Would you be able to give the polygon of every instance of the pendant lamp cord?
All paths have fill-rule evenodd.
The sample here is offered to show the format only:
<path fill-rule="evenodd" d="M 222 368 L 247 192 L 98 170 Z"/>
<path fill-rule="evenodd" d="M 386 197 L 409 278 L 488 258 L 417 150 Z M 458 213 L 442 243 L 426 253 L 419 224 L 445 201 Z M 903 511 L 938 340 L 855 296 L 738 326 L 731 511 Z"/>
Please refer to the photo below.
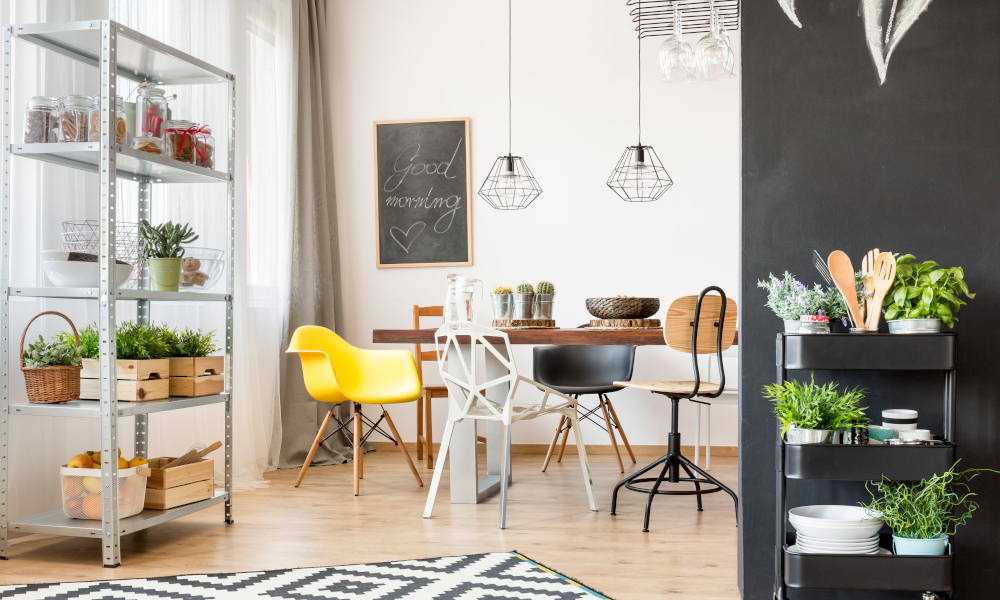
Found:
<path fill-rule="evenodd" d="M 508 0 L 508 89 L 508 125 L 509 141 L 508 156 L 512 156 L 512 92 L 511 94 L 512 85 L 512 0 Z"/>
<path fill-rule="evenodd" d="M 638 33 L 637 37 L 638 45 L 637 57 L 638 69 L 638 113 L 637 117 L 638 125 L 638 131 L 639 147 L 641 147 L 641 66 L 641 0 L 638 1 Z"/>

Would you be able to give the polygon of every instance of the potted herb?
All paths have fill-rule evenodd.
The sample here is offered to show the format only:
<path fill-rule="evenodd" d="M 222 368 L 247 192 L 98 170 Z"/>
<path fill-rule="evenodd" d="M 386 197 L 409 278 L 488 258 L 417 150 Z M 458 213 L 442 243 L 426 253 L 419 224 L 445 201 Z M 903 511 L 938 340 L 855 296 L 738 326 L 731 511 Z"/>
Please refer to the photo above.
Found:
<path fill-rule="evenodd" d="M 911 262 L 916 258 L 911 253 L 897 258 L 896 278 L 886 296 L 885 318 L 891 333 L 917 333 L 940 332 L 942 323 L 951 328 L 957 319 L 954 315 L 965 302 L 960 297 L 974 298 L 976 294 L 970 293 L 964 278 L 964 272 L 961 267 L 939 268 L 937 262 L 929 261 L 921 263 Z"/>
<path fill-rule="evenodd" d="M 491 297 L 494 319 L 499 320 L 508 320 L 513 318 L 513 291 L 511 287 L 505 284 L 495 285 L 492 291 Z"/>
<path fill-rule="evenodd" d="M 786 333 L 798 333 L 800 329 L 800 318 L 804 316 L 825 316 L 829 319 L 845 318 L 847 314 L 846 305 L 838 291 L 830 288 L 824 289 L 819 283 L 810 287 L 796 279 L 794 275 L 786 271 L 782 280 L 769 273 L 768 281 L 758 281 L 758 287 L 766 290 L 768 294 L 766 305 L 778 316 L 783 319 Z"/>
<path fill-rule="evenodd" d="M 892 529 L 894 553 L 898 555 L 944 555 L 950 535 L 954 535 L 958 526 L 966 523 L 978 506 L 971 498 L 974 494 L 970 492 L 967 483 L 981 472 L 998 472 L 988 469 L 971 469 L 955 472 L 957 462 L 945 472 L 919 482 L 896 482 L 884 477 L 876 486 L 881 497 L 877 498 L 866 482 L 866 488 L 872 496 L 872 502 L 868 504 L 861 503 L 870 516 L 878 516 Z"/>
<path fill-rule="evenodd" d="M 143 243 L 143 253 L 153 291 L 179 291 L 181 260 L 184 255 L 182 244 L 188 244 L 200 238 L 190 228 L 188 224 L 181 226 L 170 221 L 153 227 L 145 218 L 140 225 L 140 233 Z"/>
<path fill-rule="evenodd" d="M 555 290 L 554 286 L 551 282 L 545 281 L 540 281 L 535 288 L 534 309 L 533 314 L 535 319 L 551 320 L 553 313 L 553 306 Z"/>
<path fill-rule="evenodd" d="M 522 283 L 517 286 L 513 298 L 514 303 L 513 318 L 518 320 L 533 319 L 533 311 L 535 291 L 534 286 L 530 283 Z"/>
<path fill-rule="evenodd" d="M 170 395 L 192 397 L 220 394 L 224 389 L 224 356 L 211 354 L 219 350 L 214 341 L 214 331 L 204 332 L 186 328 L 182 331 L 162 329 L 162 333 L 167 345 L 170 377 L 169 385 Z"/>
<path fill-rule="evenodd" d="M 169 394 L 169 373 L 168 346 L 163 327 L 154 324 L 140 325 L 130 320 L 119 324 L 115 337 L 116 345 L 116 372 L 118 401 L 141 401 L 167 398 Z M 81 374 L 81 399 L 100 399 L 100 335 L 96 323 L 81 329 L 80 338 L 83 367 Z"/>
<path fill-rule="evenodd" d="M 812 375 L 809 384 L 789 380 L 782 383 L 764 386 L 764 397 L 774 404 L 773 409 L 782 426 L 781 432 L 788 444 L 817 443 L 836 443 L 835 435 L 840 429 L 866 423 L 868 420 L 864 413 L 866 407 L 858 406 L 864 397 L 864 392 L 856 388 L 843 394 L 837 392 L 838 383 L 816 385 Z"/>

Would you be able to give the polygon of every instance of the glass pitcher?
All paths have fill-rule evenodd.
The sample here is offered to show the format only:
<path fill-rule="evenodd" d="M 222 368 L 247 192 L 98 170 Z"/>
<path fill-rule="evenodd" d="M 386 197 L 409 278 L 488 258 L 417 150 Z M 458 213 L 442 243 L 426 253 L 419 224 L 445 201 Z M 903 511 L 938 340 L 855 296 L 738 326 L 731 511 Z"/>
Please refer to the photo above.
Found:
<path fill-rule="evenodd" d="M 449 274 L 447 291 L 443 314 L 445 323 L 454 322 L 461 323 L 475 321 L 474 304 L 474 295 L 476 283 L 480 284 L 480 291 L 482 296 L 482 281 L 480 280 L 458 274 Z"/>

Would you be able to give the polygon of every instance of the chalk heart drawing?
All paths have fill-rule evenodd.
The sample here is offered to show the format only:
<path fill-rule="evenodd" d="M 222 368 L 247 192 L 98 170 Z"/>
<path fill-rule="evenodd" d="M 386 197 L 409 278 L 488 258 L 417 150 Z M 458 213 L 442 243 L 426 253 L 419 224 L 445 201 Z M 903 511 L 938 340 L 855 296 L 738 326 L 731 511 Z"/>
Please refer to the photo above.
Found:
<path fill-rule="evenodd" d="M 405 231 L 397 226 L 390 227 L 390 234 L 394 241 L 407 253 L 415 240 L 419 237 L 426 227 L 426 223 L 422 221 L 418 221 L 414 223 Z"/>
<path fill-rule="evenodd" d="M 928 9 L 932 0 L 861 0 L 859 10 L 864 24 L 866 40 L 879 78 L 880 85 L 885 83 L 890 56 L 904 36 L 920 15 Z M 795 10 L 794 0 L 776 0 L 795 26 L 802 27 Z"/>

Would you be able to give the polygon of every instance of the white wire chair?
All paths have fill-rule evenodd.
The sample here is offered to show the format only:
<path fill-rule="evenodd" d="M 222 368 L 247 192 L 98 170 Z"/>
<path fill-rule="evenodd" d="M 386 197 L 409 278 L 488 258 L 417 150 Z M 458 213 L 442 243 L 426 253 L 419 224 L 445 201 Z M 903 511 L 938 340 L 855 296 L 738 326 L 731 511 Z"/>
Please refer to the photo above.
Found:
<path fill-rule="evenodd" d="M 508 335 L 504 332 L 468 322 L 446 323 L 434 334 L 440 374 L 449 391 L 449 415 L 443 434 L 437 462 L 424 511 L 424 518 L 431 518 L 435 499 L 455 425 L 465 419 L 501 423 L 503 437 L 503 448 L 501 454 L 501 505 L 500 528 L 505 529 L 508 483 L 510 476 L 511 442 L 510 428 L 512 423 L 551 414 L 561 415 L 572 421 L 582 470 L 591 510 L 598 511 L 597 503 L 577 413 L 576 400 L 551 388 L 519 375 L 514 362 Z M 476 348 L 479 344 L 507 370 L 507 374 L 489 381 L 478 382 L 477 377 Z M 539 389 L 543 394 L 541 401 L 529 404 L 515 405 L 514 398 L 521 382 Z M 485 397 L 485 389 L 505 385 L 509 386 L 502 405 Z M 467 339 L 472 348 L 468 361 L 460 348 L 460 337 Z M 461 366 L 464 380 L 448 372 L 448 364 Z M 499 352 L 489 338 L 502 338 L 506 353 Z M 552 396 L 558 397 L 555 403 L 549 402 Z"/>

